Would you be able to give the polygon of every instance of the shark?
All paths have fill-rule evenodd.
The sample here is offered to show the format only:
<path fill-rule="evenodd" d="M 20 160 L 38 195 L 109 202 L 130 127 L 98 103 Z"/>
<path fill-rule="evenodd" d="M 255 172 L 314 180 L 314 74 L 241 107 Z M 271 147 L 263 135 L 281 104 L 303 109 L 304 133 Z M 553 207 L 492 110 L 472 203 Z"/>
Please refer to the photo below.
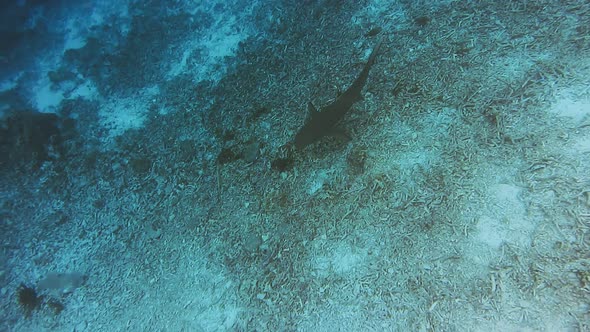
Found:
<path fill-rule="evenodd" d="M 347 113 L 355 103 L 363 99 L 362 94 L 362 90 L 366 83 L 371 68 L 384 38 L 380 38 L 373 49 L 363 69 L 352 85 L 340 95 L 331 103 L 323 107 L 318 111 L 310 100 L 308 104 L 308 116 L 304 124 L 295 136 L 294 141 L 295 147 L 300 150 L 316 142 L 323 137 L 333 135 L 348 136 L 338 129 L 337 125 Z"/>

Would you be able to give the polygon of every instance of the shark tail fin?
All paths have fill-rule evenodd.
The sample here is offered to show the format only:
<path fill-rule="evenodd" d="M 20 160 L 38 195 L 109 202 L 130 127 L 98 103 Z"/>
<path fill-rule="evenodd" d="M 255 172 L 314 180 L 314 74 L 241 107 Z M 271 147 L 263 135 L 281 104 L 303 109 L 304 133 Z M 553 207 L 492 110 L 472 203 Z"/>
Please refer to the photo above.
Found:
<path fill-rule="evenodd" d="M 383 41 L 384 37 L 383 35 L 381 36 L 380 36 L 376 44 L 371 53 L 367 62 L 367 65 L 371 67 L 375 60 L 375 59 Z"/>

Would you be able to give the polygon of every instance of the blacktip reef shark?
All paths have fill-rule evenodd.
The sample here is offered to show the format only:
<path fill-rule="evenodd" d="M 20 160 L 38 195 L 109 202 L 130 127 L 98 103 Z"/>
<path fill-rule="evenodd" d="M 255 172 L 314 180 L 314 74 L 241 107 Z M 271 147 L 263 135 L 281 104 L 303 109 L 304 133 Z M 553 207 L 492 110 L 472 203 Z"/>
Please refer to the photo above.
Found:
<path fill-rule="evenodd" d="M 360 74 L 350 87 L 335 100 L 331 103 L 323 107 L 318 111 L 310 101 L 308 104 L 309 114 L 305 123 L 296 135 L 294 141 L 297 149 L 302 149 L 325 136 L 339 134 L 343 134 L 335 128 L 338 123 L 351 108 L 354 103 L 363 99 L 361 93 L 363 88 L 366 83 L 370 69 L 374 62 L 378 51 L 382 42 L 382 38 L 380 38 L 371 53 L 368 60 Z"/>

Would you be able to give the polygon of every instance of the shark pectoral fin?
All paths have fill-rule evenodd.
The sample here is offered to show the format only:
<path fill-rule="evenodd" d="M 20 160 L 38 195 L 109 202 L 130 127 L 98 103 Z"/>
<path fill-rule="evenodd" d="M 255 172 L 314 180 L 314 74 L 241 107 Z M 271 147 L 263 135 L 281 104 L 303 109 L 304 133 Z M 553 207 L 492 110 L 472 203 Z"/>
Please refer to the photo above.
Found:
<path fill-rule="evenodd" d="M 341 128 L 332 128 L 329 133 L 330 136 L 336 137 L 345 141 L 350 141 L 351 139 L 350 135 L 343 129 Z"/>

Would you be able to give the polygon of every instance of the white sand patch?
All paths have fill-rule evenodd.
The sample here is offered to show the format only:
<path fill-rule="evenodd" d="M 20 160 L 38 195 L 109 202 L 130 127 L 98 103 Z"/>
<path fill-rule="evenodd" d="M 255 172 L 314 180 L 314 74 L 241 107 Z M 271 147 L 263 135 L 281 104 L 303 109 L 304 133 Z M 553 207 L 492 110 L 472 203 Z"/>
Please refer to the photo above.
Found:
<path fill-rule="evenodd" d="M 309 312 L 298 325 L 297 331 L 315 331 L 319 332 L 338 331 L 393 331 L 387 322 L 382 322 L 376 326 L 366 318 L 363 309 L 360 305 L 337 306 L 331 303 L 326 305 L 314 308 L 313 312 Z"/>
<path fill-rule="evenodd" d="M 108 132 L 107 141 L 115 137 L 123 134 L 130 129 L 137 129 L 143 127 L 146 116 L 149 109 L 149 104 L 157 90 L 152 87 L 142 90 L 137 97 L 120 98 L 118 99 L 114 98 L 104 102 L 99 112 L 100 123 Z"/>
<path fill-rule="evenodd" d="M 64 13 L 65 16 L 61 19 L 53 18 L 54 30 L 59 30 L 63 32 L 63 43 L 52 50 L 47 50 L 37 63 L 35 71 L 39 73 L 37 81 L 33 83 L 30 92 L 32 106 L 38 111 L 44 113 L 54 113 L 64 99 L 74 97 L 82 97 L 88 99 L 96 99 L 96 88 L 89 82 L 76 87 L 73 82 L 61 83 L 58 89 L 49 79 L 47 73 L 60 67 L 63 53 L 69 49 L 79 49 L 85 45 L 87 36 L 91 33 L 92 28 L 104 23 L 104 18 L 116 13 L 119 18 L 128 16 L 127 1 L 112 2 L 106 1 L 86 1 L 79 4 L 69 12 Z M 32 25 L 36 23 L 31 20 Z"/>
<path fill-rule="evenodd" d="M 434 110 L 428 113 L 421 121 L 421 125 L 425 128 L 429 128 L 428 132 L 416 132 L 416 128 L 407 128 L 405 134 L 409 137 L 408 142 L 413 145 L 411 150 L 400 154 L 399 161 L 400 168 L 411 170 L 418 166 L 423 170 L 427 170 L 440 159 L 440 153 L 438 148 L 436 142 L 447 139 L 449 127 L 455 120 L 457 110 L 453 108 L 445 108 L 438 110 Z"/>
<path fill-rule="evenodd" d="M 11 78 L 0 82 L 0 92 L 2 92 L 7 91 L 16 87 L 17 85 L 18 76 L 17 78 L 16 76 Z"/>
<path fill-rule="evenodd" d="M 57 112 L 60 105 L 64 100 L 69 99 L 81 98 L 89 100 L 94 100 L 99 97 L 97 89 L 94 83 L 89 80 L 84 81 L 80 84 L 79 82 L 69 81 L 62 82 L 58 87 L 50 81 L 47 75 L 47 71 L 42 71 L 41 77 L 34 83 L 35 87 L 30 90 L 31 96 L 31 104 L 36 110 L 42 113 L 53 113 Z M 48 66 L 41 66 L 46 68 Z"/>
<path fill-rule="evenodd" d="M 425 149 L 421 149 L 416 151 L 408 151 L 399 155 L 399 165 L 400 169 L 405 170 L 413 170 L 417 166 L 422 166 L 423 169 L 426 169 L 432 162 L 436 158 L 433 152 Z"/>
<path fill-rule="evenodd" d="M 2 93 L 10 90 L 16 87 L 17 85 L 17 81 L 18 77 L 13 77 L 0 82 L 0 93 Z M 0 100 L 0 118 L 4 116 L 6 111 L 7 111 L 11 108 L 10 104 L 4 101 Z"/>
<path fill-rule="evenodd" d="M 401 5 L 394 1 L 373 0 L 367 3 L 365 7 L 357 12 L 352 18 L 352 23 L 359 25 L 380 21 L 382 17 L 387 16 L 392 23 L 397 24 L 406 21 L 406 14 Z"/>
<path fill-rule="evenodd" d="M 129 17 L 128 1 L 126 0 L 113 2 L 109 1 L 96 1 L 88 0 L 80 2 L 77 6 L 79 13 L 70 13 L 64 20 L 64 50 L 81 48 L 85 46 L 87 37 L 90 33 L 91 29 L 98 26 L 103 25 L 110 15 L 115 15 L 118 19 L 118 24 L 124 21 L 124 19 Z M 128 32 L 128 27 L 124 25 L 116 28 L 123 33 Z"/>
<path fill-rule="evenodd" d="M 126 130 L 141 128 L 145 120 L 144 110 L 147 105 L 132 99 L 125 99 L 109 103 L 100 109 L 99 114 L 101 118 L 100 123 L 104 127 L 109 131 L 109 138 L 122 135 Z"/>
<path fill-rule="evenodd" d="M 64 98 L 64 92 L 61 90 L 55 90 L 51 88 L 51 83 L 45 74 L 37 83 L 37 87 L 31 90 L 31 97 L 33 106 L 40 112 L 45 113 L 55 113 L 57 108 Z"/>
<path fill-rule="evenodd" d="M 222 15 L 215 15 L 216 20 L 207 31 L 198 31 L 194 38 L 189 38 L 187 43 L 183 46 L 184 50 L 180 59 L 170 59 L 171 66 L 166 77 L 171 79 L 180 74 L 189 72 L 198 81 L 207 79 L 216 82 L 226 73 L 227 67 L 220 65 L 225 57 L 229 57 L 234 56 L 240 42 L 245 40 L 254 32 L 253 27 L 243 23 L 252 21 L 246 17 L 252 12 L 252 8 L 235 13 L 226 12 Z M 202 10 L 206 12 L 210 12 L 215 3 L 202 3 Z M 195 8 L 195 15 L 199 15 Z"/>
<path fill-rule="evenodd" d="M 208 38 L 188 43 L 180 61 L 171 61 L 172 66 L 168 73 L 168 80 L 182 73 L 186 73 L 189 69 L 197 80 L 210 79 L 217 82 L 225 72 L 213 72 L 217 66 L 225 57 L 234 55 L 240 41 L 244 40 L 247 36 L 243 34 L 232 33 L 227 25 L 223 25 L 218 29 L 213 29 Z M 193 63 L 192 58 L 196 58 L 194 62 L 198 62 L 197 66 Z M 196 66 L 193 70 L 192 66 Z"/>
<path fill-rule="evenodd" d="M 534 61 L 527 57 L 523 55 L 515 56 L 511 55 L 513 56 L 499 57 L 494 62 L 490 63 L 490 69 L 497 71 L 500 77 L 509 81 L 511 81 L 525 76 L 526 74 L 534 64 Z"/>
<path fill-rule="evenodd" d="M 366 249 L 354 247 L 346 243 L 330 243 L 330 248 L 323 251 L 322 244 L 329 243 L 321 238 L 314 243 L 314 246 L 320 253 L 312 258 L 311 262 L 312 270 L 312 275 L 316 277 L 331 277 L 335 275 L 343 277 L 354 275 L 363 270 L 368 254 Z"/>
<path fill-rule="evenodd" d="M 572 96 L 566 92 L 560 95 L 550 110 L 550 112 L 562 117 L 566 117 L 570 118 L 577 124 L 583 121 L 590 113 L 590 98 L 583 98 L 579 99 Z"/>
<path fill-rule="evenodd" d="M 526 247 L 530 246 L 532 231 L 535 229 L 533 223 L 527 218 L 525 206 L 519 197 L 522 188 L 509 184 L 496 184 L 491 187 L 488 192 L 490 200 L 484 214 L 478 219 L 476 239 L 492 248 L 497 249 L 504 243 L 510 243 L 522 247 Z"/>
<path fill-rule="evenodd" d="M 490 246 L 495 248 L 499 248 L 504 240 L 506 236 L 505 232 L 498 226 L 497 220 L 487 217 L 489 216 L 484 216 L 480 218 L 477 226 L 478 232 L 477 236 L 478 240 Z"/>
<path fill-rule="evenodd" d="M 575 140 L 573 145 L 572 146 L 572 153 L 590 153 L 590 136 L 586 135 L 588 136 L 583 136 Z"/>
<path fill-rule="evenodd" d="M 75 88 L 71 93 L 71 97 L 74 98 L 81 98 L 89 100 L 93 100 L 99 97 L 99 94 L 97 89 L 95 85 L 92 81 L 87 81 Z"/>
<path fill-rule="evenodd" d="M 196 279 L 192 288 L 188 288 L 195 297 L 188 301 L 187 307 L 184 313 L 185 326 L 195 330 L 218 331 L 224 331 L 231 328 L 236 322 L 239 314 L 242 310 L 236 306 L 236 300 L 231 294 L 235 292 L 236 285 L 222 276 L 209 273 L 209 271 L 201 271 Z M 161 308 L 165 308 L 166 304 L 162 303 Z M 176 303 L 177 307 L 181 303 Z M 175 291 L 171 288 L 171 292 Z"/>
<path fill-rule="evenodd" d="M 570 121 L 566 121 L 569 127 L 566 144 L 558 147 L 560 153 L 564 153 L 573 160 L 579 160 L 582 154 L 590 153 L 590 134 L 587 129 L 590 124 L 590 97 L 587 92 L 588 90 L 588 85 L 583 85 L 572 86 L 565 90 L 557 93 L 557 99 L 553 104 L 549 110 L 550 113 Z"/>
<path fill-rule="evenodd" d="M 83 47 L 86 43 L 86 38 L 81 33 L 78 26 L 77 22 L 73 20 L 69 20 L 66 24 L 66 28 L 65 28 L 67 32 L 65 36 L 65 43 L 64 48 L 65 50 L 72 49 L 78 49 Z"/>
<path fill-rule="evenodd" d="M 330 170 L 317 170 L 319 171 L 314 171 L 310 180 L 307 193 L 311 196 L 315 195 L 318 192 L 323 188 L 324 184 L 331 182 L 331 174 L 334 172 Z"/>
<path fill-rule="evenodd" d="M 345 275 L 349 273 L 354 272 L 358 268 L 362 266 L 364 259 L 366 259 L 367 254 L 366 250 L 354 250 L 349 246 L 341 246 L 335 249 L 332 255 L 331 264 L 334 271 L 337 275 Z"/>

